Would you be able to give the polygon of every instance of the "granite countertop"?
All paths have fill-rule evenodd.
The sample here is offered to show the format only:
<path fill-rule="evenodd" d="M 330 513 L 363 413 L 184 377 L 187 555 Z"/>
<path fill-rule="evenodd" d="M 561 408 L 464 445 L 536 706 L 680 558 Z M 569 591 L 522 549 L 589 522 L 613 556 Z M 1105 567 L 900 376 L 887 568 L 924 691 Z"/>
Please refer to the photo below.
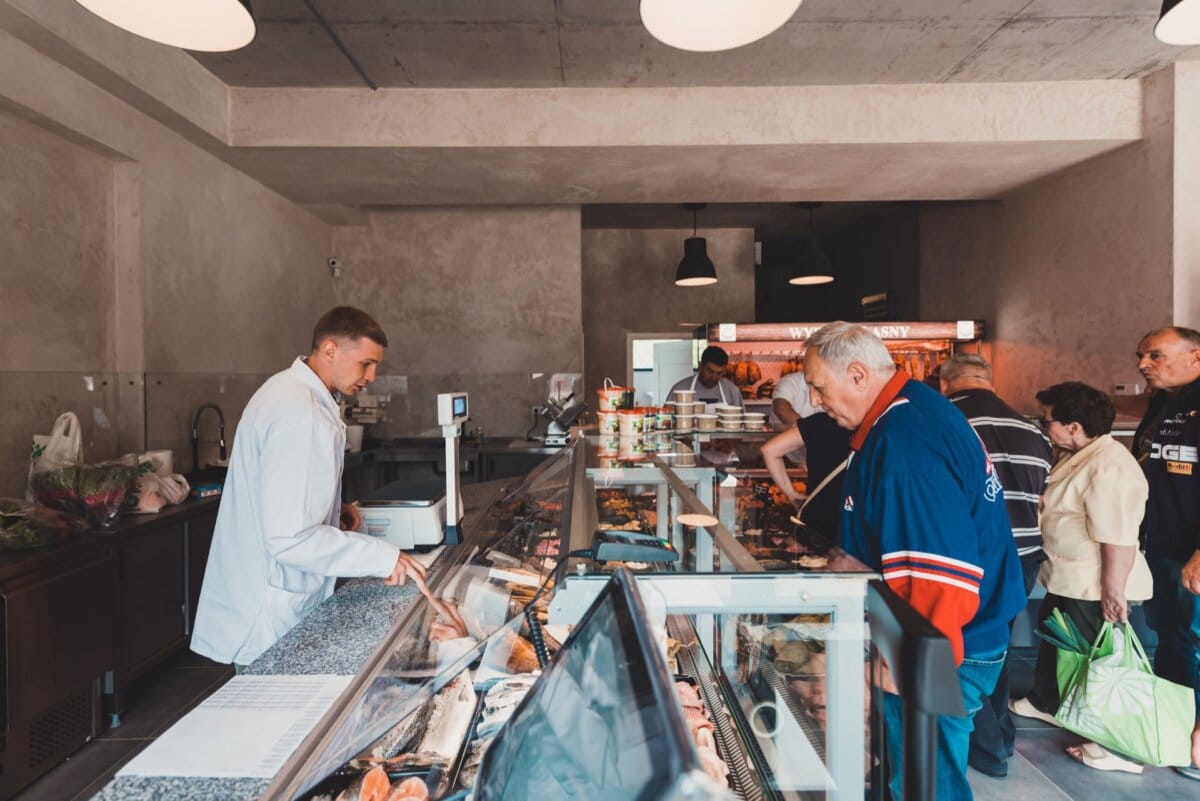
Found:
<path fill-rule="evenodd" d="M 356 674 L 399 618 L 421 597 L 412 585 L 397 587 L 383 585 L 381 579 L 352 579 L 340 586 L 335 594 L 248 667 L 246 674 L 255 675 Z M 174 801 L 256 801 L 269 785 L 269 780 L 250 778 L 117 777 L 93 797 L 96 801 L 159 801 L 167 797 Z M 518 478 L 465 485 L 461 488 L 464 506 L 463 530 L 468 541 L 473 536 L 484 513 L 505 488 L 518 483 Z M 446 560 L 446 551 L 433 564 L 432 573 Z"/>

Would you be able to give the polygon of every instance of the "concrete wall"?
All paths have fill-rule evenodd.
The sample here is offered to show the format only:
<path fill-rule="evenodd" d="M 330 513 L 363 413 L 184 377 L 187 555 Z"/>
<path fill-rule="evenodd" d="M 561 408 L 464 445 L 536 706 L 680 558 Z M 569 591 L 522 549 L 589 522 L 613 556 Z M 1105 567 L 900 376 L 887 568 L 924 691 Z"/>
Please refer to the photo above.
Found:
<path fill-rule="evenodd" d="M 523 435 L 531 424 L 530 405 L 544 403 L 549 373 L 582 371 L 584 347 L 581 323 L 580 216 L 578 207 L 484 207 L 476 208 L 426 208 L 370 215 L 368 226 L 335 229 L 334 251 L 345 267 L 339 288 L 340 299 L 370 311 L 386 329 L 390 343 L 376 391 L 391 396 L 387 412 L 390 422 L 372 432 L 380 437 L 415 435 L 436 425 L 435 395 L 440 392 L 465 390 L 471 393 L 472 426 L 482 426 L 486 434 Z"/>
<path fill-rule="evenodd" d="M 1169 69 L 1146 79 L 1144 140 L 1041 181 L 993 202 L 922 207 L 920 217 L 920 311 L 925 319 L 985 318 L 1000 394 L 1021 410 L 1036 411 L 1035 391 L 1054 383 L 1075 378 L 1111 392 L 1114 381 L 1139 379 L 1132 354 L 1142 332 L 1172 322 L 1174 298 L 1173 199 L 1175 137 L 1172 131 L 1174 80 Z"/>
<path fill-rule="evenodd" d="M 0 496 L 19 492 L 24 483 L 30 434 L 48 431 L 59 411 L 74 410 L 83 422 L 86 459 L 99 460 L 146 447 L 175 449 L 177 469 L 189 469 L 190 418 L 199 403 L 212 400 L 224 407 L 230 439 L 245 401 L 265 376 L 283 368 L 306 347 L 313 321 L 334 302 L 334 285 L 324 264 L 330 253 L 331 229 L 318 219 L 176 133 L 23 44 L 1 40 L 6 67 L 0 79 L 0 120 L 0 322 Z M 203 439 L 216 439 L 215 421 L 209 421 Z M 202 459 L 215 457 L 215 445 L 206 445 Z"/>
<path fill-rule="evenodd" d="M 1200 140 L 1200 61 L 1181 61 L 1174 66 L 1175 95 L 1174 116 L 1175 131 L 1174 172 L 1174 323 L 1200 330 L 1200 149 L 1195 146 Z"/>
<path fill-rule="evenodd" d="M 754 321 L 754 235 L 751 229 L 702 229 L 699 234 L 707 239 L 707 252 L 717 269 L 718 283 L 707 287 L 680 288 L 673 284 L 675 272 L 682 255 L 683 240 L 692 234 L 690 230 L 595 229 L 583 231 L 583 319 L 587 390 L 590 402 L 606 376 L 621 382 L 628 368 L 626 352 L 628 333 L 678 332 L 681 337 L 690 335 L 681 322 Z"/>

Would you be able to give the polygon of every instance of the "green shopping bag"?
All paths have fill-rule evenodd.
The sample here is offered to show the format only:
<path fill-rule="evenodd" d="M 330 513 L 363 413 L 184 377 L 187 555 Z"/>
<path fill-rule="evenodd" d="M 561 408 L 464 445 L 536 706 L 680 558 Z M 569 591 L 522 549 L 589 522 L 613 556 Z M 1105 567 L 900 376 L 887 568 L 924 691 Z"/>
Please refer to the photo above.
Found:
<path fill-rule="evenodd" d="M 1111 628 L 1102 628 L 1095 643 L 1087 640 L 1073 620 L 1059 609 L 1055 609 L 1034 634 L 1056 649 L 1056 668 L 1057 686 L 1060 698 L 1065 698 L 1069 688 L 1075 681 L 1080 671 L 1086 667 L 1091 656 L 1105 657 L 1112 654 L 1112 641 Z"/>
<path fill-rule="evenodd" d="M 1173 683 L 1154 675 L 1142 646 L 1131 626 L 1125 623 L 1120 631 L 1114 631 L 1112 622 L 1106 622 L 1085 661 L 1070 680 L 1055 718 L 1065 728 L 1125 756 L 1152 766 L 1185 766 L 1191 764 L 1191 734 L 1195 720 L 1195 698 L 1192 688 Z M 1107 656 L 1101 653 L 1106 644 L 1112 650 Z"/>

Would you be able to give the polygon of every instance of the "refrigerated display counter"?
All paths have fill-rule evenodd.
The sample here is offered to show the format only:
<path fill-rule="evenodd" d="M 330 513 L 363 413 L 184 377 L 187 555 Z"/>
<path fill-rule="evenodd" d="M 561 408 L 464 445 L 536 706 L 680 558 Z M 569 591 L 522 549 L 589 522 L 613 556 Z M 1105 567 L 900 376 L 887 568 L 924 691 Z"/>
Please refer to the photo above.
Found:
<path fill-rule="evenodd" d="M 932 674 L 942 688 L 954 672 L 948 643 L 918 619 L 901 620 L 877 575 L 823 540 L 791 536 L 787 560 L 758 558 L 738 507 L 739 479 L 697 458 L 695 440 L 677 440 L 671 451 L 633 462 L 617 462 L 600 450 L 598 438 L 582 435 L 495 502 L 467 532 L 468 542 L 447 550 L 432 573 L 433 602 L 411 605 L 386 632 L 340 696 L 270 781 L 229 784 L 131 782 L 106 789 L 103 799 L 140 789 L 146 798 L 166 788 L 185 799 L 246 797 L 284 801 L 372 797 L 509 799 L 541 791 L 546 797 L 680 799 L 855 799 L 882 797 L 884 761 L 871 701 L 878 685 L 877 637 L 904 691 L 915 697 L 914 722 L 955 710 L 949 698 L 918 693 Z M 915 740 L 911 799 L 926 798 L 932 743 Z M 602 562 L 600 544 L 623 537 L 644 549 Z"/>

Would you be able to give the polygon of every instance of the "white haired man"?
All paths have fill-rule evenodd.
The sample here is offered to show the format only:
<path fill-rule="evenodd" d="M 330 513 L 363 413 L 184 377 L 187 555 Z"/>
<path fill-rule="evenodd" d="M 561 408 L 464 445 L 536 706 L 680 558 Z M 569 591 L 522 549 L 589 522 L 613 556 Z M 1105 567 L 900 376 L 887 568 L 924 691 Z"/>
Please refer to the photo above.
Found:
<path fill-rule="evenodd" d="M 1005 503 L 1021 563 L 1024 588 L 1027 598 L 1036 580 L 1041 563 L 1046 559 L 1039 524 L 1039 502 L 1045 489 L 1052 459 L 1052 448 L 1041 428 L 1004 402 L 995 392 L 991 365 L 982 356 L 972 353 L 956 353 L 941 365 L 939 376 L 941 391 L 967 419 L 985 446 L 1004 490 Z M 974 719 L 968 762 L 970 766 L 992 777 L 1007 775 L 1007 762 L 1015 747 L 1015 727 L 1009 713 L 1010 679 L 1005 665 L 994 691 Z"/>
<path fill-rule="evenodd" d="M 969 737 L 974 715 L 994 689 L 1006 656 L 1010 623 L 1024 605 L 1021 572 L 1000 485 L 986 451 L 964 417 L 940 394 L 896 369 L 885 346 L 868 328 L 836 321 L 821 328 L 809 340 L 804 366 L 813 401 L 852 433 L 850 462 L 844 479 L 839 541 L 844 550 L 881 572 L 886 583 L 949 639 L 956 658 L 967 718 L 940 717 L 938 721 L 936 797 L 969 801 L 973 796 L 966 778 Z M 893 688 L 885 687 L 883 710 L 886 737 L 891 754 L 901 754 L 902 703 Z M 901 774 L 898 758 L 894 759 L 889 783 L 894 798 L 900 798 Z"/>

